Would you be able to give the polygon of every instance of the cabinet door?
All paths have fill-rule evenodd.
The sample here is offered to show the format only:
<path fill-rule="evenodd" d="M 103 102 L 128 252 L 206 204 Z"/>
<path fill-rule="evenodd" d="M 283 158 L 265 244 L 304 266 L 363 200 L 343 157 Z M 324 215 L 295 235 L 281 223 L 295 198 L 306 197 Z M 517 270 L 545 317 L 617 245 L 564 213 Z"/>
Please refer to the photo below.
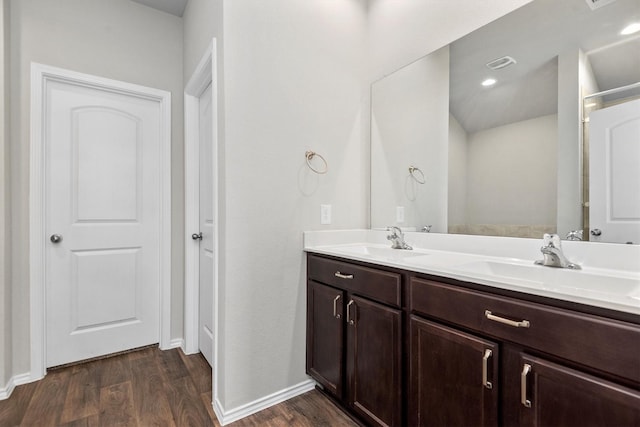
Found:
<path fill-rule="evenodd" d="M 344 322 L 343 318 L 344 292 L 340 290 L 315 282 L 308 281 L 307 306 L 307 373 L 311 376 L 329 392 L 339 398 L 343 396 L 343 340 Z"/>
<path fill-rule="evenodd" d="M 379 426 L 400 426 L 402 409 L 401 400 L 401 311 L 353 295 L 346 307 L 347 335 L 347 354 L 348 396 L 349 406 L 370 425 Z"/>
<path fill-rule="evenodd" d="M 493 342 L 413 316 L 410 319 L 409 424 L 415 426 L 496 426 L 498 422 L 498 375 L 498 345 Z"/>
<path fill-rule="evenodd" d="M 542 359 L 522 355 L 520 367 L 520 425 L 525 426 L 636 426 L 640 425 L 640 392 Z"/>

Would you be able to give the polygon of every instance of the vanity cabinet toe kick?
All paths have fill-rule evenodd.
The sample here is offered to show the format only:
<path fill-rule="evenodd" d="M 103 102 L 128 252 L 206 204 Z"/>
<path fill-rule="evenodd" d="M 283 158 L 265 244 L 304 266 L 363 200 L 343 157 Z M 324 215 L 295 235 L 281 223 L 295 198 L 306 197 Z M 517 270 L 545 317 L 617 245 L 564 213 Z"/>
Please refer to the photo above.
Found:
<path fill-rule="evenodd" d="M 494 293 L 463 283 L 397 270 L 308 253 L 307 372 L 344 408 L 366 425 L 409 425 L 414 426 L 443 425 L 526 426 L 549 425 L 578 426 L 640 426 L 640 322 L 624 321 L 547 304 Z"/>

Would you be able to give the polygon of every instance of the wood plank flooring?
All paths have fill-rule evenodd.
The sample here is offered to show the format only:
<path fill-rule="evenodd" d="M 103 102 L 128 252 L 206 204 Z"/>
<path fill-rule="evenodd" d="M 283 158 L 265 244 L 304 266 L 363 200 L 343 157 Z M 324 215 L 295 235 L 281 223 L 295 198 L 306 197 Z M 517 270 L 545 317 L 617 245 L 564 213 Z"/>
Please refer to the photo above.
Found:
<path fill-rule="evenodd" d="M 211 369 L 201 354 L 185 356 L 180 349 L 160 351 L 156 346 L 138 351 L 49 371 L 43 380 L 16 387 L 10 398 L 0 402 L 0 427 L 22 426 L 39 427 L 150 426 L 182 427 L 187 426 L 220 426 L 211 407 Z M 352 427 L 357 425 L 320 393 L 314 390 L 228 425 L 235 427 L 256 426 L 299 426 L 303 427 L 332 426 Z"/>

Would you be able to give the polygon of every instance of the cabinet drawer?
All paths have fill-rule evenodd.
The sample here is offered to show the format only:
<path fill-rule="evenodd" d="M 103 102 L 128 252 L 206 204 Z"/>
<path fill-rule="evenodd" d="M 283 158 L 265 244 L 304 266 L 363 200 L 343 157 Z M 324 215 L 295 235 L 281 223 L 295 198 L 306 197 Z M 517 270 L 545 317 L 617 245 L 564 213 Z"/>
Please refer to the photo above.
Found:
<path fill-rule="evenodd" d="M 401 303 L 401 278 L 400 274 L 360 266 L 345 262 L 318 257 L 313 255 L 308 255 L 308 279 L 334 286 L 346 290 L 355 294 L 371 298 L 381 302 L 399 307 Z"/>
<path fill-rule="evenodd" d="M 412 312 L 441 319 L 445 321 L 535 349 L 640 383 L 640 326 L 638 325 L 509 298 L 423 279 L 412 278 L 410 282 L 410 308 Z"/>

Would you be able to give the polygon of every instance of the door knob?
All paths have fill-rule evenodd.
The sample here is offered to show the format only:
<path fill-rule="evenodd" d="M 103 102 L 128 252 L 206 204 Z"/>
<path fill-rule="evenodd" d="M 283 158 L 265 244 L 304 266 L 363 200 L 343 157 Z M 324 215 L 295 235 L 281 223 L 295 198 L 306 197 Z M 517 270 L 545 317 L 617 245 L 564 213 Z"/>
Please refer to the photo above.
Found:
<path fill-rule="evenodd" d="M 52 243 L 56 244 L 62 241 L 62 236 L 58 234 L 54 234 L 50 236 L 50 239 Z"/>
<path fill-rule="evenodd" d="M 203 236 L 201 232 L 199 233 L 195 233 L 191 236 L 193 240 L 202 240 L 203 238 Z"/>
<path fill-rule="evenodd" d="M 600 236 L 602 233 L 603 232 L 599 229 L 594 229 L 590 231 L 591 235 L 596 236 Z"/>

